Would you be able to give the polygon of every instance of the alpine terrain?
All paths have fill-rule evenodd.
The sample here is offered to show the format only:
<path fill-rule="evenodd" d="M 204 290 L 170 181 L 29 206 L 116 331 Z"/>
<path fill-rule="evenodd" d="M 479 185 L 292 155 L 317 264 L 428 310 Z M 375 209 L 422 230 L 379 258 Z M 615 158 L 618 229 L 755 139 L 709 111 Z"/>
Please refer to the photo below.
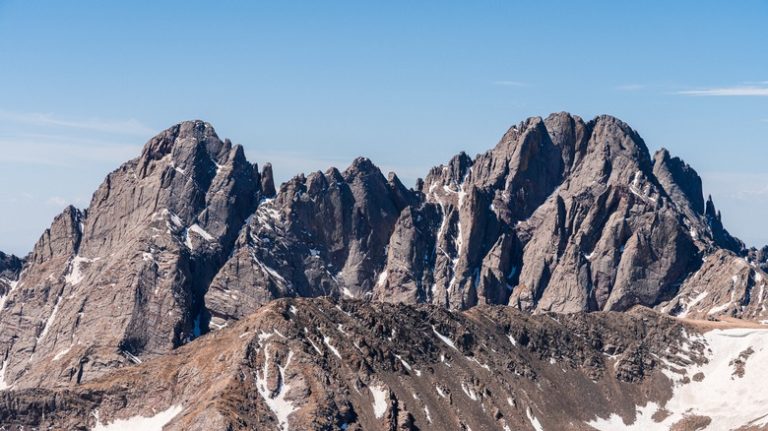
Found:
<path fill-rule="evenodd" d="M 693 168 L 663 149 L 652 155 L 638 132 L 612 116 L 599 116 L 588 122 L 566 112 L 530 118 L 510 128 L 493 149 L 473 157 L 463 153 L 430 170 L 412 189 L 365 158 L 355 159 L 349 167 L 298 175 L 276 186 L 271 165 L 247 161 L 243 148 L 219 137 L 210 124 L 198 120 L 176 124 L 148 141 L 139 155 L 107 175 L 86 209 L 68 207 L 52 221 L 26 258 L 0 254 L 0 422 L 6 430 L 539 430 L 768 430 L 768 275 L 768 248 L 750 249 L 726 230 L 714 202 L 702 194 L 702 180 Z"/>

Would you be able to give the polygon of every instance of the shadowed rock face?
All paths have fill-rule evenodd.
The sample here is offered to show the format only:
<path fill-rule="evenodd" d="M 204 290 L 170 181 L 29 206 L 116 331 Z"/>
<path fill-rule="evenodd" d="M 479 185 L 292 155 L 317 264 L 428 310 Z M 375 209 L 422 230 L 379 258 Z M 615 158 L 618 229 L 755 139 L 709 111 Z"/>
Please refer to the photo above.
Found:
<path fill-rule="evenodd" d="M 8 291 L 14 286 L 21 272 L 24 261 L 13 255 L 8 255 L 0 251 L 0 295 L 7 295 Z"/>
<path fill-rule="evenodd" d="M 245 159 L 242 147 L 220 139 L 209 124 L 199 121 L 179 123 L 147 142 L 140 156 L 109 174 L 84 211 L 69 207 L 53 221 L 24 262 L 15 261 L 0 279 L 0 352 L 4 386 L 20 389 L 69 387 L 98 379 L 116 368 L 163 355 L 209 331 L 232 325 L 277 298 L 327 296 L 388 303 L 429 304 L 456 311 L 480 305 L 508 305 L 527 312 L 625 311 L 639 304 L 672 314 L 699 317 L 735 316 L 758 321 L 768 319 L 765 307 L 766 250 L 745 251 L 742 243 L 728 234 L 711 199 L 705 202 L 700 179 L 692 168 L 662 150 L 652 158 L 640 136 L 621 120 L 605 115 L 588 122 L 565 112 L 544 118 L 531 118 L 511 128 L 494 148 L 473 158 L 462 153 L 432 170 L 410 190 L 393 173 L 386 176 L 368 159 L 358 158 L 343 172 L 336 169 L 296 176 L 276 189 L 270 164 L 261 171 Z"/>

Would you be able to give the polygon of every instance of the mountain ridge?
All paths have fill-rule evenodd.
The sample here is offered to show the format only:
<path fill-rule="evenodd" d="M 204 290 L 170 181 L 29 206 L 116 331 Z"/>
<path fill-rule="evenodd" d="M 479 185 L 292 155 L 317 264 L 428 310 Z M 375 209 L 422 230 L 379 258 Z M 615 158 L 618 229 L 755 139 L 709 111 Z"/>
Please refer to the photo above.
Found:
<path fill-rule="evenodd" d="M 0 387 L 9 396 L 42 391 L 53 396 L 89 396 L 91 385 L 172 357 L 178 350 L 213 332 L 232 341 L 230 326 L 239 327 L 277 299 L 326 297 L 349 300 L 376 315 L 382 308 L 417 307 L 465 314 L 478 307 L 477 320 L 497 315 L 488 306 L 504 306 L 534 315 L 581 315 L 587 312 L 616 313 L 648 308 L 652 320 L 740 318 L 757 324 L 767 321 L 768 248 L 749 250 L 726 230 L 711 198 L 704 199 L 701 179 L 692 167 L 663 149 L 652 155 L 638 133 L 616 117 L 599 116 L 589 122 L 563 111 L 544 118 L 534 116 L 511 127 L 493 148 L 473 158 L 462 152 L 434 169 L 408 189 L 393 172 L 385 176 L 371 160 L 359 156 L 343 172 L 336 168 L 296 176 L 276 187 L 269 162 L 262 169 L 247 160 L 242 146 L 220 139 L 211 125 L 199 120 L 178 123 L 149 140 L 139 156 L 109 173 L 84 210 L 68 207 L 50 224 L 26 259 L 0 258 L 0 354 Z M 253 387 L 267 406 L 284 405 L 279 385 L 296 349 L 277 354 L 271 373 L 282 377 Z M 645 370 L 661 370 L 660 361 L 638 353 L 627 363 L 626 378 L 645 385 Z M 422 413 L 397 414 L 401 406 L 387 410 L 391 427 L 432 427 Z M 319 299 L 301 304 L 304 312 L 341 306 Z M 256 423 L 271 415 L 260 402 L 252 400 Z M 663 339 L 636 346 L 662 356 Z M 78 412 L 62 412 L 82 428 L 93 424 Z M 272 409 L 280 429 L 288 426 L 286 412 Z M 477 412 L 470 415 L 479 427 L 503 426 L 481 421 Z M 19 412 L 8 406 L 5 412 L 23 423 Z M 205 381 L 213 371 L 195 368 Z M 675 342 L 688 342 L 685 334 L 675 333 Z M 336 316 L 332 326 L 344 325 L 345 317 Z M 525 377 L 525 362 L 514 368 Z M 102 410 L 111 416 L 120 412 L 111 407 Z M 664 399 L 663 391 L 654 394 L 654 402 Z M 371 427 L 379 416 L 362 420 Z M 44 424 L 37 415 L 28 423 Z M 529 419 L 514 426 L 533 425 Z"/>

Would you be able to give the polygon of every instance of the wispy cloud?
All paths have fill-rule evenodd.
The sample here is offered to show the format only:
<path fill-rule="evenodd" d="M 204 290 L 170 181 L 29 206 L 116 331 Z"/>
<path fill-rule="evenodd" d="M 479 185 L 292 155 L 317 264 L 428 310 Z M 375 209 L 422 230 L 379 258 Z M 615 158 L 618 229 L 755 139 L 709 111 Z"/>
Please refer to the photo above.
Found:
<path fill-rule="evenodd" d="M 153 134 L 153 130 L 135 119 L 121 120 L 109 120 L 97 118 L 79 119 L 67 119 L 58 117 L 51 114 L 37 113 L 22 113 L 0 110 L 0 120 L 10 122 L 41 127 L 56 127 L 60 128 L 85 130 L 117 134 L 150 136 Z"/>
<path fill-rule="evenodd" d="M 0 137 L 0 163 L 18 163 L 48 166 L 76 166 L 91 162 L 100 162 L 118 164 L 138 155 L 141 147 L 137 145 L 131 145 L 94 141 L 49 137 L 45 139 L 13 136 L 15 137 Z"/>
<path fill-rule="evenodd" d="M 768 204 L 768 179 L 768 173 L 751 173 L 729 172 L 701 172 L 706 184 L 710 190 L 724 197 L 739 200 L 751 200 L 757 198 L 767 199 L 762 203 Z"/>
<path fill-rule="evenodd" d="M 53 196 L 45 200 L 47 204 L 59 207 L 63 207 L 67 205 L 69 202 L 66 198 L 59 196 Z"/>
<path fill-rule="evenodd" d="M 693 96 L 759 96 L 768 97 L 768 86 L 764 85 L 747 85 L 724 87 L 709 88 L 690 90 L 685 90 L 676 92 L 677 95 Z"/>
<path fill-rule="evenodd" d="M 528 86 L 528 84 L 520 81 L 504 80 L 493 81 L 493 85 L 509 87 L 524 87 Z"/>

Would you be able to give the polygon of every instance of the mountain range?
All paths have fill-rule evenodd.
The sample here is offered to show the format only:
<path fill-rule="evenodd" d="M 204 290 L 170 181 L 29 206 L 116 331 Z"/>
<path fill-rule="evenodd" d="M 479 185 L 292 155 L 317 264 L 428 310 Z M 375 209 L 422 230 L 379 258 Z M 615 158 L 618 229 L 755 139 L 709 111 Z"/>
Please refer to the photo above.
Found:
<path fill-rule="evenodd" d="M 200 120 L 176 124 L 148 141 L 139 156 L 107 175 L 85 209 L 66 207 L 23 259 L 0 253 L 0 421 L 7 429 L 164 430 L 449 430 L 768 429 L 768 397 L 759 385 L 768 375 L 768 247 L 748 249 L 727 231 L 713 201 L 703 195 L 701 178 L 692 167 L 663 149 L 651 155 L 639 133 L 617 118 L 601 115 L 588 122 L 566 112 L 528 119 L 510 128 L 493 149 L 473 157 L 463 153 L 432 169 L 411 188 L 364 157 L 355 159 L 349 167 L 298 175 L 278 186 L 269 162 L 260 167 L 246 159 L 243 147 L 219 138 L 211 125 Z"/>

